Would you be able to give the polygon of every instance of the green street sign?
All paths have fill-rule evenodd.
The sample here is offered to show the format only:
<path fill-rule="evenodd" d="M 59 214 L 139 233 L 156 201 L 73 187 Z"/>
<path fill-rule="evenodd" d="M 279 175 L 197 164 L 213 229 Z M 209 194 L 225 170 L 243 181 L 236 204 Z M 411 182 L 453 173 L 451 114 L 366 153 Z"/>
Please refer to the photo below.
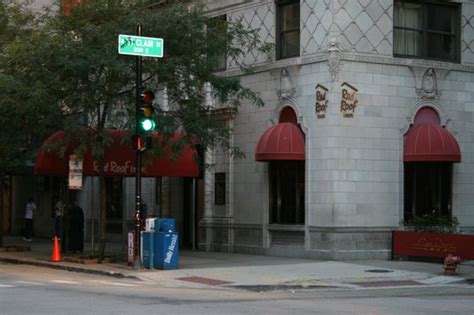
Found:
<path fill-rule="evenodd" d="M 120 34 L 118 37 L 118 54 L 141 56 L 150 57 L 156 57 L 163 58 L 163 51 L 164 43 L 162 38 L 154 38 L 138 36 Z"/>

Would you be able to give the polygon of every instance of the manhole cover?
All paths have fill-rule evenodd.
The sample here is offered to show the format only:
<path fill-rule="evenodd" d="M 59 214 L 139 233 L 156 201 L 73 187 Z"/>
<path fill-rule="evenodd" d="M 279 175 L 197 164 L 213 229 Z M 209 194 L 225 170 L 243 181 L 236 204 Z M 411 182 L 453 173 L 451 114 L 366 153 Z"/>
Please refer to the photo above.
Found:
<path fill-rule="evenodd" d="M 368 270 L 365 270 L 365 272 L 376 273 L 388 273 L 393 272 L 393 270 L 381 269 L 372 269 Z"/>

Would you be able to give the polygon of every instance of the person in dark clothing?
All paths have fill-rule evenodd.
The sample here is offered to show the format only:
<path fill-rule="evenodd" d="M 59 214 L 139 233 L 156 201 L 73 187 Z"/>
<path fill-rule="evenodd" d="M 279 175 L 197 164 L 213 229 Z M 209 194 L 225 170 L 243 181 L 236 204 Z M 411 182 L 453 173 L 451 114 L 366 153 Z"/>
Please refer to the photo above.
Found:
<path fill-rule="evenodd" d="M 25 217 L 25 222 L 24 235 L 23 239 L 30 242 L 32 241 L 31 236 L 32 238 L 33 225 L 33 221 L 34 211 L 36 210 L 36 206 L 34 202 L 33 198 L 29 198 L 28 202 L 26 205 L 25 214 L 24 219 Z"/>
<path fill-rule="evenodd" d="M 69 233 L 69 250 L 73 252 L 82 252 L 84 247 L 84 216 L 82 208 L 79 206 L 77 201 L 75 201 L 70 213 L 69 220 L 70 224 Z"/>

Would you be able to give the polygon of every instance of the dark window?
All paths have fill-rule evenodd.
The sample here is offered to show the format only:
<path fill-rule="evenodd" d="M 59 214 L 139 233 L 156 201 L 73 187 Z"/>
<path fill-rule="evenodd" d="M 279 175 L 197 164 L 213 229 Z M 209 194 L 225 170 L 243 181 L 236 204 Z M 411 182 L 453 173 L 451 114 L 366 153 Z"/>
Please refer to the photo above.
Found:
<path fill-rule="evenodd" d="M 411 162 L 405 164 L 404 180 L 405 182 L 405 195 L 404 216 L 405 222 L 414 216 L 422 216 L 426 214 L 436 214 L 440 216 L 451 216 L 452 180 L 452 163 L 442 162 Z"/>
<path fill-rule="evenodd" d="M 277 1 L 276 32 L 277 32 L 276 39 L 276 58 L 280 59 L 299 56 L 300 36 L 300 1 Z"/>
<path fill-rule="evenodd" d="M 210 54 L 208 57 L 212 65 L 212 69 L 217 71 L 226 69 L 226 54 L 225 52 L 227 48 L 227 20 L 226 15 L 222 15 L 216 17 L 210 18 L 207 24 L 207 31 L 209 38 L 208 43 L 210 46 L 209 50 L 218 52 L 215 54 Z"/>
<path fill-rule="evenodd" d="M 163 199 L 162 192 L 163 190 L 162 177 L 156 177 L 155 184 L 155 204 L 157 205 L 160 210 L 161 208 Z"/>
<path fill-rule="evenodd" d="M 123 186 L 122 177 L 108 177 L 105 179 L 106 185 L 106 194 L 107 210 L 106 215 L 107 213 L 107 218 L 122 218 L 122 206 Z"/>
<path fill-rule="evenodd" d="M 224 173 L 215 173 L 215 204 L 218 205 L 225 205 L 226 203 L 226 174 Z"/>
<path fill-rule="evenodd" d="M 305 184 L 305 161 L 269 161 L 270 190 L 270 223 L 275 224 L 304 224 L 305 220 L 304 208 Z"/>
<path fill-rule="evenodd" d="M 460 48 L 460 5 L 451 3 L 444 3 L 429 1 L 396 1 L 394 8 L 394 55 L 400 57 L 420 58 L 459 62 Z"/>

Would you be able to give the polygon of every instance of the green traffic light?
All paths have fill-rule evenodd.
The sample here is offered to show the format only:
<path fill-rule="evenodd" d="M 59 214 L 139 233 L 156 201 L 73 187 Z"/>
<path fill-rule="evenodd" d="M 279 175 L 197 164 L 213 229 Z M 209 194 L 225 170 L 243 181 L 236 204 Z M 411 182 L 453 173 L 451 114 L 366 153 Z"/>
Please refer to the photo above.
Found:
<path fill-rule="evenodd" d="M 155 128 L 155 122 L 151 119 L 145 118 L 140 122 L 141 128 L 142 130 L 146 132 L 153 131 Z"/>

